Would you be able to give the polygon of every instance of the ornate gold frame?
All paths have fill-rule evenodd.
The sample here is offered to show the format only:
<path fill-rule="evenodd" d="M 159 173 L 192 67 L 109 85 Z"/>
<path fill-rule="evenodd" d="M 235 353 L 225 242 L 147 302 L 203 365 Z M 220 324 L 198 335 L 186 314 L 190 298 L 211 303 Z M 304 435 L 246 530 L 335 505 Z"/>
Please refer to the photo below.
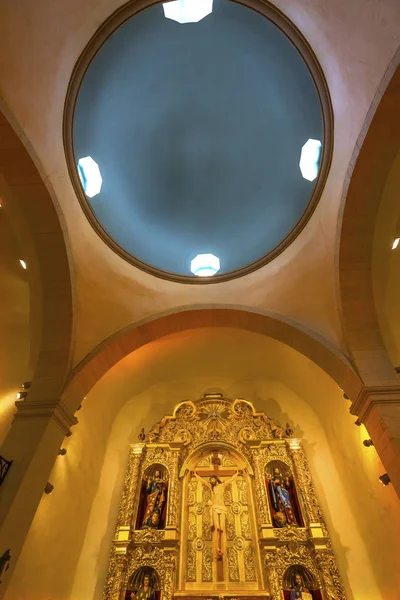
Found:
<path fill-rule="evenodd" d="M 322 69 L 314 53 L 305 38 L 292 22 L 275 6 L 264 0 L 242 0 L 238 3 L 257 12 L 275 24 L 290 40 L 300 53 L 312 76 L 319 96 L 323 118 L 324 140 L 321 164 L 316 184 L 305 211 L 297 223 L 284 240 L 263 257 L 244 267 L 231 272 L 207 278 L 180 275 L 161 270 L 138 259 L 122 248 L 106 231 L 100 223 L 86 198 L 78 175 L 73 147 L 73 120 L 76 102 L 80 87 L 86 72 L 92 60 L 100 48 L 118 27 L 134 15 L 157 3 L 152 0 L 132 0 L 116 11 L 102 24 L 87 45 L 75 65 L 68 87 L 64 109 L 63 128 L 64 146 L 69 174 L 75 191 L 82 208 L 91 225 L 110 248 L 119 255 L 133 265 L 157 277 L 175 282 L 202 285 L 218 283 L 243 276 L 260 268 L 271 261 L 287 248 L 303 229 L 311 217 L 322 194 L 330 168 L 333 150 L 333 111 L 328 86 Z"/>
<path fill-rule="evenodd" d="M 189 401 L 178 404 L 171 416 L 164 417 L 144 438 L 142 442 L 131 446 L 126 475 L 113 543 L 103 600 L 122 600 L 130 576 L 140 566 L 151 566 L 158 572 L 162 587 L 162 600 L 176 598 L 217 600 L 232 598 L 244 600 L 261 596 L 276 600 L 283 600 L 283 579 L 286 569 L 293 564 L 308 568 L 320 587 L 324 600 L 347 600 L 340 577 L 328 532 L 314 488 L 304 452 L 300 441 L 292 438 L 290 430 L 285 430 L 261 412 L 257 412 L 251 403 L 243 399 L 232 401 L 215 394 L 206 396 L 195 403 Z M 182 481 L 187 476 L 192 457 L 203 455 L 212 447 L 232 451 L 246 467 L 246 485 L 251 485 L 251 493 L 246 497 L 253 505 L 251 518 L 256 524 L 255 560 L 262 572 L 255 586 L 238 585 L 236 589 L 223 583 L 210 583 L 210 590 L 197 590 L 195 585 L 186 586 L 183 574 L 187 567 L 183 546 L 186 542 L 183 509 L 189 503 L 186 493 L 182 495 Z M 272 460 L 280 460 L 289 466 L 294 477 L 305 527 L 288 526 L 283 528 L 275 528 L 270 513 L 265 476 L 265 467 Z M 142 475 L 147 468 L 154 463 L 161 464 L 168 470 L 169 478 L 167 513 L 165 529 L 133 530 Z"/>

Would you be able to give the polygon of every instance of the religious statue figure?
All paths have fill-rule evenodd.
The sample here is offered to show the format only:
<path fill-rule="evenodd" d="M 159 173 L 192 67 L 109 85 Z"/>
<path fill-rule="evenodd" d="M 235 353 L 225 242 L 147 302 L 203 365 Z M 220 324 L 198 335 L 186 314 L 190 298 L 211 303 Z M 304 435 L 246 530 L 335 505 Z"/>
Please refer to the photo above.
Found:
<path fill-rule="evenodd" d="M 152 478 L 148 478 L 145 493 L 146 491 L 146 505 L 141 529 L 158 529 L 162 515 L 162 511 L 166 498 L 166 492 L 168 481 L 167 479 L 163 479 L 159 470 L 157 470 Z"/>
<path fill-rule="evenodd" d="M 242 475 L 242 471 L 237 471 L 233 476 L 223 482 L 215 475 L 210 476 L 208 481 L 200 476 L 195 472 L 192 473 L 200 482 L 210 489 L 211 493 L 211 500 L 212 518 L 214 530 L 213 535 L 213 544 L 217 560 L 221 560 L 225 552 L 226 544 L 226 533 L 225 526 L 227 510 L 224 501 L 224 493 L 226 486 L 233 482 L 238 475 Z"/>
<path fill-rule="evenodd" d="M 304 587 L 301 575 L 298 572 L 295 576 L 295 584 L 291 592 L 290 596 L 290 600 L 296 600 L 300 598 L 304 600 L 312 600 L 312 596 L 308 589 Z"/>
<path fill-rule="evenodd" d="M 275 524 L 279 527 L 283 527 L 287 524 L 297 526 L 298 524 L 296 520 L 288 488 L 290 487 L 289 477 L 284 478 L 278 467 L 275 467 L 269 483 L 272 506 L 276 513 L 275 518 Z"/>
<path fill-rule="evenodd" d="M 156 600 L 156 594 L 154 588 L 150 584 L 150 579 L 149 575 L 144 575 L 143 584 L 138 588 L 136 592 L 131 592 L 130 596 L 131 600 Z"/>

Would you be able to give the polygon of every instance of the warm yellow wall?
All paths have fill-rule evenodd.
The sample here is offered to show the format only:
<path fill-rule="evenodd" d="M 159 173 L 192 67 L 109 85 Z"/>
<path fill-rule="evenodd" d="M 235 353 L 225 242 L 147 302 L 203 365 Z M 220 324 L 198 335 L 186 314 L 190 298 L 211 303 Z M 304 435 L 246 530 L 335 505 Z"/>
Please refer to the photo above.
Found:
<path fill-rule="evenodd" d="M 24 258 L 20 251 L 18 241 L 7 216 L 1 189 L 1 180 L 0 183 L 0 324 L 0 447 L 9 429 L 15 409 L 16 393 L 21 389 L 20 385 L 29 377 L 30 369 L 29 365 L 30 357 L 30 302 L 28 278 L 29 274 L 23 270 L 19 263 L 19 258 Z"/>
<path fill-rule="evenodd" d="M 355 427 L 346 402 L 335 384 L 314 365 L 297 353 L 279 343 L 254 334 L 230 330 L 203 330 L 165 338 L 138 351 L 122 361 L 103 378 L 86 398 L 73 435 L 66 443 L 68 455 L 57 459 L 51 478 L 55 488 L 52 495 L 43 497 L 6 596 L 6 600 L 44 600 L 93 600 L 101 597 L 129 446 L 143 426 L 147 429 L 173 408 L 175 403 L 187 398 L 195 399 L 208 391 L 222 391 L 229 397 L 244 396 L 284 424 L 288 420 L 298 436 L 303 438 L 314 480 L 336 551 L 350 600 L 395 600 L 399 583 L 400 561 L 395 552 L 400 533 L 400 518 L 397 500 L 392 489 L 381 487 L 376 478 L 381 472 L 374 448 L 363 448 L 360 429 Z"/>

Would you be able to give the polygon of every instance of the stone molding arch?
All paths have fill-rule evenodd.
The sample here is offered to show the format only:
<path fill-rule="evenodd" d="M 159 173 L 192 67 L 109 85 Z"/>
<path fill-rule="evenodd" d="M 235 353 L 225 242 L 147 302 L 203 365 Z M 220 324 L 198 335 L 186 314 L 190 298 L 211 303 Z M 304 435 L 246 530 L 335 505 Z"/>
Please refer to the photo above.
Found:
<path fill-rule="evenodd" d="M 68 410 L 74 413 L 84 397 L 106 372 L 126 356 L 144 345 L 166 336 L 183 331 L 208 327 L 235 328 L 268 336 L 289 346 L 306 356 L 332 377 L 350 397 L 356 397 L 362 389 L 362 383 L 345 355 L 315 334 L 275 315 L 258 312 L 246 307 L 222 306 L 209 307 L 199 306 L 178 309 L 128 326 L 106 339 L 89 353 L 72 371 L 68 379 L 62 398 L 64 404 Z"/>
<path fill-rule="evenodd" d="M 375 225 L 384 186 L 394 160 L 400 149 L 400 121 L 398 112 L 400 104 L 400 47 L 392 60 L 378 89 L 365 121 L 351 159 L 344 184 L 340 222 L 340 234 L 337 251 L 338 269 L 338 285 L 343 331 L 352 362 L 365 386 L 398 386 L 398 378 L 387 354 L 380 330 L 375 307 L 372 280 L 372 254 Z"/>
<path fill-rule="evenodd" d="M 6 211 L 11 225 L 21 241 L 29 257 L 28 271 L 31 300 L 31 331 L 36 335 L 38 342 L 35 354 L 37 358 L 31 366 L 32 374 L 32 384 L 27 401 L 54 401 L 60 397 L 69 370 L 73 328 L 73 300 L 70 261 L 60 212 L 41 174 L 42 169 L 26 137 L 2 100 L 0 99 L 0 181 L 3 200 L 2 210 Z M 27 374 L 21 373 L 21 381 Z"/>

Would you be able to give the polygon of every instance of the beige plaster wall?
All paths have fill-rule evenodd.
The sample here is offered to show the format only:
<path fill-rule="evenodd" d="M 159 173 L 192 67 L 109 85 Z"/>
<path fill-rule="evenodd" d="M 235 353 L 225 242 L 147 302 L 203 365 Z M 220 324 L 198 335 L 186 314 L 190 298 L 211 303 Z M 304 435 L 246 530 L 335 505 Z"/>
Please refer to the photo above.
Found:
<path fill-rule="evenodd" d="M 395 237 L 400 237 L 400 205 L 399 200 L 400 178 L 400 153 L 393 164 L 383 194 L 375 226 L 372 268 L 372 272 L 375 302 L 380 329 L 385 343 L 388 354 L 394 366 L 400 366 L 400 273 L 400 245 L 395 251 L 390 248 Z"/>
<path fill-rule="evenodd" d="M 381 487 L 377 480 L 381 468 L 374 449 L 361 446 L 363 432 L 355 427 L 340 390 L 323 372 L 299 354 L 280 343 L 255 334 L 232 330 L 201 330 L 168 337 L 144 347 L 120 362 L 96 385 L 85 400 L 73 435 L 65 444 L 69 454 L 57 459 L 51 478 L 55 490 L 51 496 L 43 496 L 6 596 L 6 600 L 44 600 L 95 600 L 101 597 L 129 447 L 142 427 L 148 428 L 172 409 L 175 403 L 187 398 L 195 399 L 206 392 L 220 391 L 233 398 L 240 396 L 248 398 L 272 417 L 291 424 L 297 436 L 303 438 L 313 477 L 337 554 L 339 563 L 351 600 L 394 600 L 399 586 L 400 562 L 395 550 L 400 533 L 400 518 L 397 500 L 392 489 Z"/>

